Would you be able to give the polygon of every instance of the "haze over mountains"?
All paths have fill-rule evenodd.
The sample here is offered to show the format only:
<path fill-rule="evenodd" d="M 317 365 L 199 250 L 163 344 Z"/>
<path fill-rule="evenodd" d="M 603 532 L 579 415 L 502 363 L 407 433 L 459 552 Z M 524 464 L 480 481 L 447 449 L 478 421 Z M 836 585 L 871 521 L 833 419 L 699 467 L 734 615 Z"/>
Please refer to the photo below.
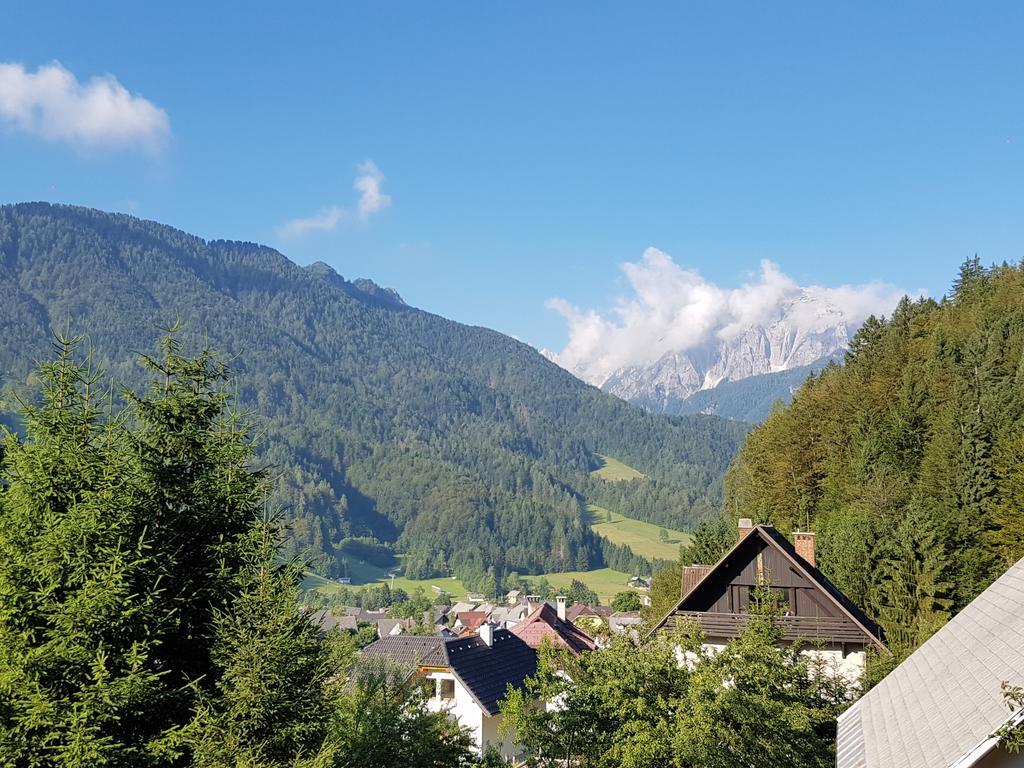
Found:
<path fill-rule="evenodd" d="M 81 208 L 34 203 L 0 207 L 0 388 L 24 390 L 36 361 L 47 357 L 51 327 L 63 327 L 70 312 L 76 330 L 89 335 L 96 364 L 128 388 L 140 382 L 139 354 L 151 351 L 163 328 L 181 320 L 192 349 L 205 342 L 231 359 L 241 404 L 254 412 L 263 431 L 262 455 L 278 476 L 276 501 L 287 510 L 295 550 L 319 553 L 324 573 L 342 573 L 353 554 L 391 566 L 400 552 L 407 572 L 422 578 L 454 572 L 470 584 L 490 573 L 570 570 L 631 562 L 629 552 L 612 549 L 588 528 L 585 506 L 587 501 L 629 511 L 632 516 L 672 528 L 687 528 L 719 508 L 724 473 L 746 427 L 710 417 L 671 418 L 649 414 L 576 379 L 525 344 L 487 329 L 466 326 L 407 306 L 396 293 L 367 281 L 348 282 L 324 263 L 302 268 L 275 250 L 249 242 L 207 241 L 153 222 Z M 646 480 L 612 486 L 588 474 L 599 464 L 598 454 L 613 456 L 644 472 Z"/>

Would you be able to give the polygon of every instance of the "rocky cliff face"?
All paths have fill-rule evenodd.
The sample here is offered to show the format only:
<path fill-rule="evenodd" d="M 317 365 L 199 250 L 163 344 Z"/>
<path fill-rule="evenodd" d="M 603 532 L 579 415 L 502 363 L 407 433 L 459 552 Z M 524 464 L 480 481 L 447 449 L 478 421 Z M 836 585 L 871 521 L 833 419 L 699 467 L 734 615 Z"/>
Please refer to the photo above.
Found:
<path fill-rule="evenodd" d="M 719 334 L 701 346 L 687 350 L 666 353 L 650 365 L 632 366 L 615 371 L 602 385 L 603 390 L 657 411 L 674 411 L 673 405 L 698 391 L 713 388 L 725 381 L 736 381 L 757 375 L 780 372 L 812 364 L 847 347 L 854 330 L 841 311 L 820 297 L 806 290 L 779 306 L 776 316 L 765 322 Z"/>

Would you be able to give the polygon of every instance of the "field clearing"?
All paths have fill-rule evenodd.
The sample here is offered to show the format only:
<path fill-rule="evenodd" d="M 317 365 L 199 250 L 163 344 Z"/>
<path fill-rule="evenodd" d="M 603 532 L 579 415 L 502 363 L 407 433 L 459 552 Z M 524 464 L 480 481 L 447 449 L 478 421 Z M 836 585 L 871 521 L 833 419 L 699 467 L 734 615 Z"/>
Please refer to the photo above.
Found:
<path fill-rule="evenodd" d="M 589 571 L 578 571 L 558 573 L 547 573 L 542 575 L 552 586 L 566 591 L 574 578 L 586 584 L 588 588 L 596 592 L 603 605 L 609 605 L 616 594 L 631 589 L 627 583 L 632 575 L 608 568 Z M 539 580 L 541 576 L 524 577 L 532 584 Z"/>
<path fill-rule="evenodd" d="M 612 457 L 598 454 L 603 463 L 601 467 L 591 472 L 591 475 L 595 476 L 610 482 L 616 482 L 627 481 L 637 479 L 645 479 L 647 476 L 634 468 Z"/>
<path fill-rule="evenodd" d="M 678 558 L 680 544 L 690 545 L 693 537 L 688 533 L 663 527 L 633 519 L 593 504 L 587 504 L 588 523 L 597 534 L 616 544 L 629 546 L 635 553 L 644 557 L 674 561 Z M 665 530 L 668 536 L 667 541 L 661 541 L 660 530 Z"/>
<path fill-rule="evenodd" d="M 354 565 L 350 570 L 353 574 L 353 582 L 349 585 L 343 585 L 310 572 L 305 573 L 302 588 L 306 590 L 312 590 L 330 595 L 344 589 L 357 590 L 364 586 L 376 584 L 387 584 L 396 589 L 401 589 L 411 594 L 418 588 L 422 588 L 425 594 L 432 596 L 438 594 L 431 589 L 434 585 L 447 592 L 454 598 L 463 598 L 468 592 L 460 580 L 454 577 L 448 577 L 420 580 L 414 580 L 396 576 L 393 582 L 383 570 L 367 564 L 364 569 Z M 358 570 L 365 576 L 372 574 L 372 578 L 357 578 L 354 572 Z"/>
<path fill-rule="evenodd" d="M 527 576 L 523 577 L 532 585 L 536 584 L 543 576 L 554 588 L 567 590 L 573 579 L 578 579 L 598 594 L 602 604 L 609 604 L 617 593 L 629 589 L 627 582 L 631 575 L 607 568 L 590 571 L 578 571 Z M 430 587 L 437 586 L 446 591 L 456 600 L 465 598 L 468 591 L 460 580 L 453 577 L 419 580 L 412 580 L 396 576 L 393 587 L 402 589 L 411 594 L 418 588 L 422 588 L 427 595 L 432 596 L 436 594 Z M 308 571 L 304 576 L 302 588 L 328 595 L 337 593 L 347 586 Z M 366 584 L 352 584 L 346 588 L 358 589 Z M 372 583 L 391 583 L 386 577 Z"/>

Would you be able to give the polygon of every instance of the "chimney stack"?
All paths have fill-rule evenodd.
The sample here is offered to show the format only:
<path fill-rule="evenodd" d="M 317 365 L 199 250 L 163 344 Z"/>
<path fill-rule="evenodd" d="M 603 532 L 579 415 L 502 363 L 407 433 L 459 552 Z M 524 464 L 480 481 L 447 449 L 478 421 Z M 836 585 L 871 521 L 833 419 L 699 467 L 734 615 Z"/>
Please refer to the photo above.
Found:
<path fill-rule="evenodd" d="M 564 596 L 557 596 L 556 598 L 557 612 L 558 618 L 563 621 L 566 621 L 566 604 L 567 598 Z"/>
<path fill-rule="evenodd" d="M 742 518 L 738 520 L 739 536 L 739 540 L 743 540 L 753 529 L 755 527 L 751 518 Z"/>
<path fill-rule="evenodd" d="M 814 532 L 806 532 L 794 531 L 794 544 L 796 553 L 812 566 L 816 567 L 815 536 Z"/>
<path fill-rule="evenodd" d="M 712 566 L 704 565 L 692 565 L 684 567 L 682 576 L 681 597 L 685 597 L 710 570 Z"/>
<path fill-rule="evenodd" d="M 486 621 L 479 627 L 478 634 L 481 640 L 489 647 L 493 647 L 494 637 L 494 633 L 495 627 L 489 622 Z"/>

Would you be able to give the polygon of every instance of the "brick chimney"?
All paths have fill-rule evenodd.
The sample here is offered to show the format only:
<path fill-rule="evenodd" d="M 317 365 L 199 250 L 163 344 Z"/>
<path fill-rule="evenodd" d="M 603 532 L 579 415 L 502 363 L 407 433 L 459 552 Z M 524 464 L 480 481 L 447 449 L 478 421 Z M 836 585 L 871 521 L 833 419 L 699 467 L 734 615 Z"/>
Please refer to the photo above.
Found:
<path fill-rule="evenodd" d="M 566 608 L 567 598 L 564 596 L 557 596 L 556 598 L 557 614 L 559 619 L 566 622 Z"/>
<path fill-rule="evenodd" d="M 743 540 L 753 529 L 755 527 L 751 518 L 742 518 L 738 520 L 739 536 L 739 540 Z"/>
<path fill-rule="evenodd" d="M 794 537 L 794 546 L 797 554 L 812 566 L 816 566 L 815 541 L 815 534 L 812 532 L 805 532 L 795 531 L 793 535 Z"/>
<path fill-rule="evenodd" d="M 704 565 L 693 565 L 684 567 L 682 576 L 681 595 L 684 598 L 704 576 L 710 571 L 712 566 Z"/>

